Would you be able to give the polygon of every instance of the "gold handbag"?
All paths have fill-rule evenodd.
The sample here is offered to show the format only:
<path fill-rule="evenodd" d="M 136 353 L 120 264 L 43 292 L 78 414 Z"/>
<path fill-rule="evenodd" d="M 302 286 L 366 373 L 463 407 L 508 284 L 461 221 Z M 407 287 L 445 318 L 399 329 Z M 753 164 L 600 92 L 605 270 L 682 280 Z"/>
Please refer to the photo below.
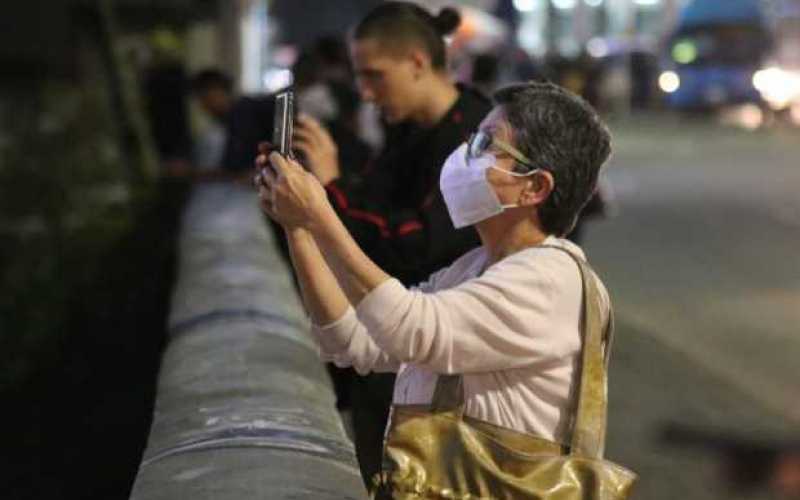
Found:
<path fill-rule="evenodd" d="M 500 500 L 521 499 L 572 500 L 614 500 L 628 498 L 636 474 L 602 458 L 605 438 L 607 395 L 607 366 L 613 331 L 613 318 L 610 310 L 605 332 L 605 360 L 599 296 L 594 274 L 584 262 L 562 248 L 551 247 L 566 251 L 579 265 L 583 286 L 583 310 L 581 327 L 584 345 L 582 355 L 577 409 L 573 425 L 570 446 L 566 447 L 554 442 L 493 425 L 464 415 L 462 375 L 440 375 L 431 405 L 394 405 L 384 447 L 383 472 L 374 478 L 373 498 L 402 500 L 417 499 Z"/>

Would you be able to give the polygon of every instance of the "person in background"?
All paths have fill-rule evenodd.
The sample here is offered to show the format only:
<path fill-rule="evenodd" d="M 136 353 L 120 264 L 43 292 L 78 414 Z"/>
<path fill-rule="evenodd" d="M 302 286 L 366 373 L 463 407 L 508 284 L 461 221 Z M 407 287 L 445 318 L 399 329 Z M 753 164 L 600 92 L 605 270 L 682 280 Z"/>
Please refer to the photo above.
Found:
<path fill-rule="evenodd" d="M 299 113 L 307 115 L 321 123 L 330 134 L 337 147 L 338 164 L 347 167 L 363 165 L 368 161 L 372 153 L 372 149 L 358 134 L 358 109 L 361 104 L 357 90 L 353 84 L 349 68 L 341 58 L 347 55 L 339 55 L 339 44 L 346 51 L 344 42 L 338 43 L 335 38 L 329 36 L 320 38 L 301 51 L 292 67 L 293 81 L 292 87 L 295 93 L 295 106 Z"/>
<path fill-rule="evenodd" d="M 258 144 L 266 138 L 271 138 L 274 110 L 274 98 L 269 95 L 247 96 L 235 96 L 233 86 L 233 80 L 223 72 L 215 68 L 207 68 L 195 74 L 191 82 L 191 91 L 200 106 L 208 115 L 225 129 L 224 147 L 215 177 L 226 179 L 249 179 L 253 153 L 258 150 Z"/>
<path fill-rule="evenodd" d="M 144 70 L 142 81 L 142 91 L 152 137 L 162 165 L 162 173 L 168 177 L 179 177 L 186 174 L 190 169 L 190 155 L 191 143 L 189 123 L 187 117 L 187 107 L 186 90 L 188 79 L 181 51 L 181 42 L 174 33 L 166 29 L 156 29 L 151 36 L 150 50 L 148 54 L 150 59 Z"/>
<path fill-rule="evenodd" d="M 787 499 L 800 499 L 800 450 L 782 453 L 777 457 L 770 482 L 773 489 L 779 492 Z"/>
<path fill-rule="evenodd" d="M 192 162 L 195 172 L 214 172 L 219 170 L 222 163 L 222 159 L 227 140 L 227 119 L 230 102 L 229 96 L 232 92 L 230 79 L 225 75 L 217 70 L 212 70 L 219 82 L 218 86 L 221 90 L 208 89 L 207 91 L 190 89 L 195 102 L 202 112 L 202 123 L 195 131 L 192 143 Z M 215 99 L 208 96 L 219 92 L 220 96 Z M 194 76 L 196 81 L 202 72 Z M 201 87 L 196 82 L 193 86 Z M 216 104 L 217 99 L 220 103 Z"/>
<path fill-rule="evenodd" d="M 793 436 L 780 437 L 774 436 L 769 438 L 744 432 L 740 434 L 712 429 L 704 429 L 677 422 L 668 422 L 661 430 L 659 440 L 665 445 L 685 450 L 693 448 L 706 453 L 715 455 L 719 462 L 723 478 L 732 491 L 748 493 L 759 490 L 770 489 L 782 498 L 789 499 L 800 499 L 800 441 Z"/>
<path fill-rule="evenodd" d="M 499 66 L 500 62 L 497 55 L 489 53 L 475 55 L 472 64 L 471 83 L 477 88 L 488 95 L 494 91 L 499 81 Z"/>
<path fill-rule="evenodd" d="M 363 168 L 343 168 L 337 158 L 337 145 L 326 130 L 315 120 L 306 116 L 298 116 L 294 145 L 303 155 L 306 166 L 325 188 L 332 205 L 350 233 L 373 261 L 407 286 L 416 283 L 480 243 L 473 228 L 454 229 L 438 186 L 441 167 L 448 155 L 467 139 L 490 109 L 490 101 L 476 90 L 454 83 L 448 72 L 444 37 L 458 28 L 460 18 L 456 9 L 444 8 L 435 16 L 418 5 L 406 2 L 385 2 L 368 13 L 353 30 L 350 42 L 350 55 L 361 97 L 377 107 L 387 128 L 384 148 Z M 380 470 L 383 436 L 394 383 L 394 374 L 374 374 L 356 378 L 351 386 L 353 428 L 357 454 L 365 483 Z"/>

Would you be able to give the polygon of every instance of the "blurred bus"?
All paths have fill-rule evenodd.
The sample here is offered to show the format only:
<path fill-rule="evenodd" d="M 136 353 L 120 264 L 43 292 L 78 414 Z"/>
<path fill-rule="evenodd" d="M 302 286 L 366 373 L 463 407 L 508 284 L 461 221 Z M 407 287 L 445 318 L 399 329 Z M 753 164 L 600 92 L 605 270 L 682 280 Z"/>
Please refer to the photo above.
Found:
<path fill-rule="evenodd" d="M 662 56 L 662 72 L 659 77 L 659 85 L 669 106 L 682 109 L 714 109 L 733 104 L 756 103 L 760 105 L 764 100 L 754 84 L 754 75 L 762 69 L 771 46 L 771 34 L 761 6 L 761 0 L 692 0 L 681 10 L 676 27 L 669 38 Z"/>

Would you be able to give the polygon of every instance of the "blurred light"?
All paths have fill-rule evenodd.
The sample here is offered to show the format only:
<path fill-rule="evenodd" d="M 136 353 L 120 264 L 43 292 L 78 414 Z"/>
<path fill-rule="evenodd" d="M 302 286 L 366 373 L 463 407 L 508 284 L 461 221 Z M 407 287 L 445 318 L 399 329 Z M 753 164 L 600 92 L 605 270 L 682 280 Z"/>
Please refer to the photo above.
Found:
<path fill-rule="evenodd" d="M 151 43 L 154 49 L 163 53 L 179 57 L 183 48 L 183 43 L 178 35 L 167 27 L 158 27 L 151 32 L 150 39 Z"/>
<path fill-rule="evenodd" d="M 537 31 L 532 29 L 519 29 L 517 35 L 517 40 L 520 46 L 529 53 L 535 53 L 538 49 L 544 45 L 544 41 Z"/>
<path fill-rule="evenodd" d="M 568 58 L 572 58 L 576 57 L 580 54 L 582 46 L 575 39 L 571 38 L 561 38 L 557 43 L 557 51 L 563 56 Z"/>
<path fill-rule="evenodd" d="M 584 1 L 588 6 L 593 7 L 600 7 L 603 3 L 604 0 L 584 0 Z"/>
<path fill-rule="evenodd" d="M 457 51 L 463 48 L 469 52 L 476 53 L 484 53 L 493 51 L 499 45 L 504 43 L 508 35 L 508 26 L 498 18 L 480 9 L 465 6 L 460 9 L 461 22 L 455 34 L 451 38 L 453 50 Z M 531 14 L 525 13 L 521 17 L 526 18 Z"/>
<path fill-rule="evenodd" d="M 300 52 L 296 46 L 285 44 L 287 45 L 279 45 L 274 47 L 272 51 L 272 67 L 289 68 L 296 62 Z"/>
<path fill-rule="evenodd" d="M 599 37 L 590 39 L 587 43 L 586 49 L 590 56 L 597 58 L 601 58 L 608 55 L 609 51 L 608 43 L 603 39 Z"/>
<path fill-rule="evenodd" d="M 568 10 L 572 9 L 576 6 L 577 0 L 550 0 L 555 8 L 561 10 Z"/>
<path fill-rule="evenodd" d="M 672 50 L 672 56 L 675 61 L 681 64 L 689 64 L 696 60 L 697 56 L 697 48 L 693 42 L 688 40 L 682 40 L 675 44 Z"/>
<path fill-rule="evenodd" d="M 239 41 L 241 49 L 240 62 L 241 73 L 239 78 L 241 90 L 246 93 L 262 91 L 262 71 L 266 57 L 267 48 L 266 39 L 263 35 L 266 31 L 267 21 L 267 15 L 266 4 L 252 2 L 241 14 L 239 20 Z"/>
<path fill-rule="evenodd" d="M 519 44 L 526 52 L 537 57 L 544 56 L 547 49 L 547 43 L 543 36 L 545 30 L 544 28 L 546 20 L 544 16 L 541 12 L 533 11 L 535 12 L 523 14 L 522 21 L 517 30 L 516 36 Z M 537 8 L 543 10 L 548 4 L 538 3 Z"/>
<path fill-rule="evenodd" d="M 755 104 L 750 104 L 743 106 L 740 112 L 741 122 L 744 127 L 754 131 L 764 123 L 764 115 L 762 110 Z"/>
<path fill-rule="evenodd" d="M 649 7 L 656 6 L 660 4 L 660 0 L 635 0 L 635 4 L 639 6 L 645 7 Z"/>
<path fill-rule="evenodd" d="M 536 6 L 536 0 L 513 0 L 513 4 L 516 10 L 523 12 L 530 12 L 534 10 Z"/>
<path fill-rule="evenodd" d="M 735 110 L 729 120 L 735 125 L 737 125 L 749 130 L 755 130 L 764 124 L 764 113 L 756 104 L 746 104 Z"/>
<path fill-rule="evenodd" d="M 778 110 L 784 109 L 793 103 L 800 102 L 800 73 L 784 70 L 778 67 L 772 67 L 755 72 L 752 81 L 753 85 L 760 93 L 763 98 L 773 109 Z"/>
<path fill-rule="evenodd" d="M 666 93 L 672 93 L 676 91 L 680 88 L 680 79 L 677 73 L 671 71 L 667 71 L 662 73 L 659 77 L 658 83 L 661 90 Z"/>
<path fill-rule="evenodd" d="M 269 92 L 274 92 L 280 89 L 290 86 L 293 82 L 293 74 L 289 69 L 283 68 L 276 68 L 272 67 L 264 71 L 262 79 L 264 89 Z"/>

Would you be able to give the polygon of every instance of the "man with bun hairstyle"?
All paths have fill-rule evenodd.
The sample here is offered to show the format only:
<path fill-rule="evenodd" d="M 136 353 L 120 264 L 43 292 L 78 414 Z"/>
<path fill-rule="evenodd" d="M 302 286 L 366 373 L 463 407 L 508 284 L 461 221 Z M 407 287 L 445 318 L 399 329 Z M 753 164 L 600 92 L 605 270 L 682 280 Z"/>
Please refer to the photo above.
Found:
<path fill-rule="evenodd" d="M 480 243 L 473 228 L 454 229 L 438 185 L 441 167 L 450 153 L 467 139 L 491 108 L 490 101 L 475 90 L 455 83 L 448 72 L 445 37 L 455 31 L 460 21 L 459 12 L 445 7 L 436 16 L 416 4 L 405 2 L 385 2 L 369 12 L 355 27 L 350 36 L 350 53 L 361 97 L 377 107 L 388 129 L 384 149 L 361 171 L 349 165 L 340 168 L 337 161 L 337 147 L 327 132 L 315 120 L 302 116 L 298 118 L 294 145 L 306 158 L 306 165 L 324 186 L 335 209 L 349 231 L 371 259 L 406 285 L 417 283 Z M 351 392 L 356 449 L 363 477 L 368 481 L 380 470 L 383 436 L 392 395 L 395 374 L 372 374 L 365 377 L 353 377 Z"/>

